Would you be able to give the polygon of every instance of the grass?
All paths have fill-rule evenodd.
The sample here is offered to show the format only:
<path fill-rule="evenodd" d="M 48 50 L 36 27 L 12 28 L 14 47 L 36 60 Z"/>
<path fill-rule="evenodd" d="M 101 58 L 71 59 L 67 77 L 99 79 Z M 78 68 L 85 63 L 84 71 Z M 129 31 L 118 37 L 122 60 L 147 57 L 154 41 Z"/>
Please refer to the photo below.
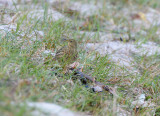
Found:
<path fill-rule="evenodd" d="M 156 54 L 149 56 L 145 55 L 141 56 L 135 55 L 133 57 L 136 63 L 135 68 L 139 70 L 140 74 L 135 75 L 127 71 L 126 67 L 122 67 L 111 61 L 108 55 L 102 56 L 94 52 L 90 53 L 86 53 L 85 49 L 80 49 L 84 47 L 83 43 L 88 41 L 97 42 L 96 38 L 92 39 L 84 37 L 79 37 L 79 31 L 84 31 L 105 32 L 105 19 L 109 19 L 112 18 L 111 14 L 106 12 L 105 6 L 97 17 L 96 15 L 88 17 L 89 21 L 83 28 L 78 28 L 74 29 L 73 22 L 66 22 L 64 19 L 53 21 L 50 15 L 48 15 L 49 4 L 35 0 L 31 3 L 41 7 L 45 10 L 41 16 L 29 16 L 29 6 L 23 9 L 19 8 L 16 12 L 21 11 L 21 15 L 17 18 L 16 25 L 16 29 L 11 29 L 11 31 L 0 32 L 0 83 L 0 106 L 0 114 L 11 116 L 13 115 L 20 116 L 25 114 L 26 116 L 30 115 L 29 111 L 33 111 L 33 109 L 28 109 L 28 107 L 19 105 L 21 103 L 28 101 L 33 101 L 37 102 L 41 101 L 55 103 L 75 111 L 91 113 L 93 115 L 114 115 L 114 102 L 117 106 L 119 105 L 127 111 L 131 112 L 132 115 L 145 115 L 152 110 L 149 108 L 142 108 L 137 114 L 130 102 L 138 95 L 145 92 L 147 100 L 148 98 L 158 106 L 160 105 L 159 99 L 160 91 L 160 86 L 159 82 L 160 74 L 159 75 L 160 67 L 160 55 Z M 67 35 L 72 37 L 77 40 L 80 44 L 78 49 L 79 53 L 79 57 L 78 61 L 84 66 L 83 72 L 96 78 L 97 80 L 113 87 L 117 87 L 118 94 L 125 99 L 123 100 L 117 99 L 116 104 L 112 95 L 106 92 L 102 92 L 98 93 L 92 92 L 91 88 L 87 88 L 78 80 L 72 80 L 73 74 L 58 76 L 55 74 L 62 74 L 61 66 L 57 68 L 57 62 L 51 61 L 47 64 L 43 64 L 43 57 L 51 57 L 43 53 L 43 48 L 54 51 L 58 48 L 57 47 L 62 45 L 61 41 L 62 35 Z M 157 0 L 149 1 L 145 0 L 135 1 L 121 0 L 123 1 L 110 1 L 118 6 L 110 11 L 113 12 L 117 12 L 129 2 L 142 7 L 146 5 L 157 8 Z M 137 35 L 138 41 L 139 41 L 145 38 L 145 41 L 152 41 L 159 44 L 159 38 L 155 33 L 159 27 L 153 26 L 146 31 L 148 31 L 147 35 Z M 114 22 L 119 25 L 127 25 L 126 18 L 117 17 L 113 17 Z M 86 19 L 76 16 L 74 18 L 74 23 L 81 21 L 86 21 Z M 42 31 L 45 36 L 41 36 L 36 31 Z M 121 80 L 116 80 L 118 76 Z M 135 91 L 138 88 L 140 92 Z M 159 110 L 157 106 L 157 115 Z M 127 82 L 132 84 L 130 86 Z M 124 33 L 123 32 L 116 32 L 118 33 Z"/>

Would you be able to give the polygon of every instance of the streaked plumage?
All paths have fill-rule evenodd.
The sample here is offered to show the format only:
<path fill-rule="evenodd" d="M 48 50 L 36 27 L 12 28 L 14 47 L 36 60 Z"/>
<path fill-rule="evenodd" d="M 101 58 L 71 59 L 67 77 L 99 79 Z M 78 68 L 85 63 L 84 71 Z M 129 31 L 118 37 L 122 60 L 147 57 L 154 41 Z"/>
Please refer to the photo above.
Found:
<path fill-rule="evenodd" d="M 76 40 L 72 39 L 62 39 L 67 42 L 68 42 L 68 45 L 65 46 L 61 48 L 57 51 L 54 59 L 56 59 L 60 64 L 64 69 L 67 65 L 68 65 L 72 63 L 76 60 L 78 55 L 77 48 L 77 44 Z"/>

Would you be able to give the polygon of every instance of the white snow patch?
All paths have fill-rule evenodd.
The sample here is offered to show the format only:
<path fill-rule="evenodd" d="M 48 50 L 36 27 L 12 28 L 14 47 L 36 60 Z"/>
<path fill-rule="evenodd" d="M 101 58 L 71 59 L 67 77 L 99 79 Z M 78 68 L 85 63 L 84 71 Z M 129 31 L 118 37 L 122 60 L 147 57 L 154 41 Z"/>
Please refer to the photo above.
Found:
<path fill-rule="evenodd" d="M 138 107 L 136 108 L 143 107 L 143 108 L 146 107 L 152 107 L 156 105 L 152 103 L 151 102 L 150 100 L 146 101 L 145 100 L 145 94 L 141 94 L 138 98 L 138 100 L 132 102 L 132 105 Z"/>
<path fill-rule="evenodd" d="M 121 65 L 127 66 L 131 66 L 132 64 L 133 59 L 132 58 L 130 55 L 131 52 L 142 55 L 144 54 L 148 55 L 148 56 L 156 53 L 160 53 L 160 47 L 156 46 L 156 44 L 152 42 L 148 42 L 145 44 L 141 44 L 141 47 L 137 48 L 136 45 L 135 45 L 131 43 L 126 43 L 115 41 L 117 42 L 111 41 L 110 42 L 102 43 L 87 43 L 86 45 L 86 49 L 90 51 L 96 51 L 100 53 L 102 55 L 110 54 L 109 55 L 111 56 L 112 60 L 120 64 Z"/>
<path fill-rule="evenodd" d="M 51 16 L 54 21 L 56 21 L 60 19 L 69 20 L 68 18 L 67 18 L 62 14 L 54 10 L 50 9 L 48 11 L 48 16 Z M 46 11 L 42 10 L 33 10 L 28 14 L 28 18 L 29 17 L 34 19 L 35 18 L 40 18 L 44 17 L 44 12 Z"/>
<path fill-rule="evenodd" d="M 73 4 L 72 2 L 71 9 L 79 11 L 81 15 L 82 16 L 86 17 L 94 15 L 99 13 L 98 12 L 98 11 L 100 7 L 93 4 L 82 4 L 79 2 L 74 2 Z"/>
<path fill-rule="evenodd" d="M 15 31 L 16 27 L 15 25 L 0 25 L 0 30 L 7 31 L 11 31 L 13 28 Z"/>
<path fill-rule="evenodd" d="M 38 114 L 42 114 L 40 115 L 45 116 L 44 112 L 45 113 L 49 114 L 46 116 L 78 116 L 76 114 L 71 111 L 60 106 L 55 104 L 42 102 L 29 102 L 26 104 L 30 107 L 35 108 L 39 110 L 41 111 L 37 111 L 37 110 L 34 112 L 33 111 L 33 115 Z"/>
<path fill-rule="evenodd" d="M 146 19 L 150 22 L 151 25 L 155 25 L 160 26 L 160 12 L 154 9 L 150 8 L 149 7 L 149 11 L 146 15 Z"/>
<path fill-rule="evenodd" d="M 50 55 L 55 56 L 55 52 L 54 54 L 51 50 L 45 50 L 43 53 L 47 55 L 52 54 Z"/>

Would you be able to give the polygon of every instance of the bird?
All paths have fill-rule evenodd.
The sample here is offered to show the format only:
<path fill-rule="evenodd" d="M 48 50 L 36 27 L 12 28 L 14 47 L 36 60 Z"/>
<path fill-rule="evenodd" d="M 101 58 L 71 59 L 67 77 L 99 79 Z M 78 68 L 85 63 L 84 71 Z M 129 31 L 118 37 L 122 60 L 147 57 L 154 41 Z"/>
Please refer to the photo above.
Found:
<path fill-rule="evenodd" d="M 57 51 L 55 57 L 52 59 L 57 60 L 64 70 L 66 69 L 69 64 L 71 64 L 76 61 L 77 57 L 78 57 L 77 46 L 77 41 L 73 39 L 69 39 L 63 38 L 65 39 L 61 39 L 65 42 L 67 42 L 67 45 L 66 45 L 62 47 L 58 50 Z"/>

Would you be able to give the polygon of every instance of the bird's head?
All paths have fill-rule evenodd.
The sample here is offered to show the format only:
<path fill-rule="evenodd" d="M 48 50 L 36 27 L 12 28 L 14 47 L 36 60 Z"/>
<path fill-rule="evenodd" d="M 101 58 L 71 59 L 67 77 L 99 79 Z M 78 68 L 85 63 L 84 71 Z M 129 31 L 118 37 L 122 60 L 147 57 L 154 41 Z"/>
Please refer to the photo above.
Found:
<path fill-rule="evenodd" d="M 76 40 L 72 39 L 65 39 L 65 38 L 62 40 L 68 42 L 69 47 L 77 47 L 77 43 Z"/>

